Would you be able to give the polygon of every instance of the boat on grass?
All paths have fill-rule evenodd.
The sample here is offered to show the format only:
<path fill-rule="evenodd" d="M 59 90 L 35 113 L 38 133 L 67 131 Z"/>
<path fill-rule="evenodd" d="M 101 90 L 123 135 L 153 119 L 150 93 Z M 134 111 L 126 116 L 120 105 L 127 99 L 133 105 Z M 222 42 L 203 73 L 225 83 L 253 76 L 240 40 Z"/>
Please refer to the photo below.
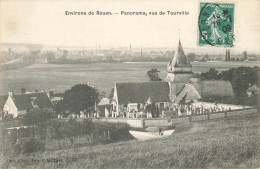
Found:
<path fill-rule="evenodd" d="M 173 129 L 171 130 L 166 130 L 158 132 L 158 131 L 149 132 L 145 131 L 139 131 L 129 130 L 129 132 L 132 136 L 138 140 L 142 140 L 143 141 L 152 139 L 156 139 L 166 137 L 172 135 L 175 130 Z"/>

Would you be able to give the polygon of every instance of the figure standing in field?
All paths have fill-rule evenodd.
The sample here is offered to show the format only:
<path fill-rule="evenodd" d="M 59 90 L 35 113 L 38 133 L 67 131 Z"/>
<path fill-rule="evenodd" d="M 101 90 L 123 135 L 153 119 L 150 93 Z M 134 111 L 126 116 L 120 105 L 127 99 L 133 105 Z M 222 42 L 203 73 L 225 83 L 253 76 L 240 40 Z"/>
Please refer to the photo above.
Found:
<path fill-rule="evenodd" d="M 217 43 L 217 41 L 222 41 L 223 44 L 224 42 L 224 41 L 227 36 L 221 29 L 220 31 L 220 27 L 221 23 L 219 21 L 220 18 L 225 21 L 229 21 L 229 19 L 226 19 L 226 18 L 222 16 L 222 10 L 218 8 L 220 7 L 217 5 L 215 6 L 215 10 L 209 17 L 206 21 L 207 21 L 208 25 L 210 25 L 211 29 L 211 34 L 210 39 L 214 41 L 211 43 Z"/>

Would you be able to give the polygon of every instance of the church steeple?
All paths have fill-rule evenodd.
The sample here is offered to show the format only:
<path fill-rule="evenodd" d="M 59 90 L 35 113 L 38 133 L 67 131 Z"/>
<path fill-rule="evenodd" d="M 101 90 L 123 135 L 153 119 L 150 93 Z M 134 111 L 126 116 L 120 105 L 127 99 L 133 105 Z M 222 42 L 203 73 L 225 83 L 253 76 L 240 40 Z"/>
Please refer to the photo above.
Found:
<path fill-rule="evenodd" d="M 186 57 L 183 50 L 180 39 L 179 42 L 177 50 L 174 55 L 174 56 L 171 61 L 170 60 L 169 66 L 174 67 L 191 67 L 191 64 L 190 63 Z"/>
<path fill-rule="evenodd" d="M 166 81 L 174 82 L 178 82 L 185 83 L 190 81 L 190 77 L 192 76 L 192 66 L 186 57 L 184 52 L 182 46 L 180 39 L 179 40 L 178 47 L 172 59 L 167 66 L 167 70 L 168 74 L 167 73 Z"/>

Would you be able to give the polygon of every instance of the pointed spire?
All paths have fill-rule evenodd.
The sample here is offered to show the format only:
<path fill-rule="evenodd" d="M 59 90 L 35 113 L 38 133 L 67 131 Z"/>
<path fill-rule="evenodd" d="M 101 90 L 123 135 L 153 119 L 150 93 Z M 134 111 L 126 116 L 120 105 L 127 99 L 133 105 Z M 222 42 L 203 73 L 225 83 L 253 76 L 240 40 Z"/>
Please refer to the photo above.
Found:
<path fill-rule="evenodd" d="M 191 67 L 191 64 L 190 63 L 186 57 L 183 50 L 182 45 L 180 39 L 179 42 L 177 50 L 175 53 L 173 58 L 171 62 L 170 63 L 171 66 L 178 67 Z"/>

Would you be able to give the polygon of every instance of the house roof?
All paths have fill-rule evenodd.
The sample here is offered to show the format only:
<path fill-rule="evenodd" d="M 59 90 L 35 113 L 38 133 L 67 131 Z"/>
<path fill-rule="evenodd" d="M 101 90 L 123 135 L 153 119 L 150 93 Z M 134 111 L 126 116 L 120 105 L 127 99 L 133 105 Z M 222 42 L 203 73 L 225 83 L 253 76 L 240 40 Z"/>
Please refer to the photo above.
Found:
<path fill-rule="evenodd" d="M 7 100 L 8 96 L 9 95 L 4 95 L 6 96 L 0 96 L 0 107 L 3 107 Z"/>
<path fill-rule="evenodd" d="M 248 88 L 247 91 L 255 92 L 259 92 L 260 90 L 256 85 L 257 84 L 253 85 L 253 86 Z"/>
<path fill-rule="evenodd" d="M 173 59 L 170 61 L 169 65 L 175 67 L 191 67 L 191 65 L 189 61 L 188 60 L 185 55 L 180 41 L 179 40 L 178 48 L 174 55 Z"/>
<path fill-rule="evenodd" d="M 195 88 L 199 91 L 200 91 L 199 94 L 200 94 L 202 98 L 207 97 L 235 97 L 233 89 L 231 83 L 229 81 L 221 80 L 211 80 L 209 81 L 202 81 L 198 84 L 200 85 L 194 85 Z M 198 88 L 199 86 L 199 90 Z"/>
<path fill-rule="evenodd" d="M 110 102 L 109 98 L 102 98 L 98 104 L 98 106 L 106 105 L 110 105 Z"/>
<path fill-rule="evenodd" d="M 35 92 L 33 93 L 14 94 L 13 96 L 13 100 L 18 110 L 25 110 L 34 108 L 34 107 L 33 104 L 39 107 L 40 108 L 44 108 L 51 107 L 53 106 L 51 102 L 46 93 L 47 92 Z M 32 101 L 33 103 L 32 105 Z"/>
<path fill-rule="evenodd" d="M 170 102 L 170 100 L 169 95 L 170 91 L 168 82 L 138 82 L 134 83 L 116 83 L 116 90 L 118 99 L 118 103 L 121 104 L 136 103 L 146 103 L 146 102 L 149 98 L 154 102 Z"/>

